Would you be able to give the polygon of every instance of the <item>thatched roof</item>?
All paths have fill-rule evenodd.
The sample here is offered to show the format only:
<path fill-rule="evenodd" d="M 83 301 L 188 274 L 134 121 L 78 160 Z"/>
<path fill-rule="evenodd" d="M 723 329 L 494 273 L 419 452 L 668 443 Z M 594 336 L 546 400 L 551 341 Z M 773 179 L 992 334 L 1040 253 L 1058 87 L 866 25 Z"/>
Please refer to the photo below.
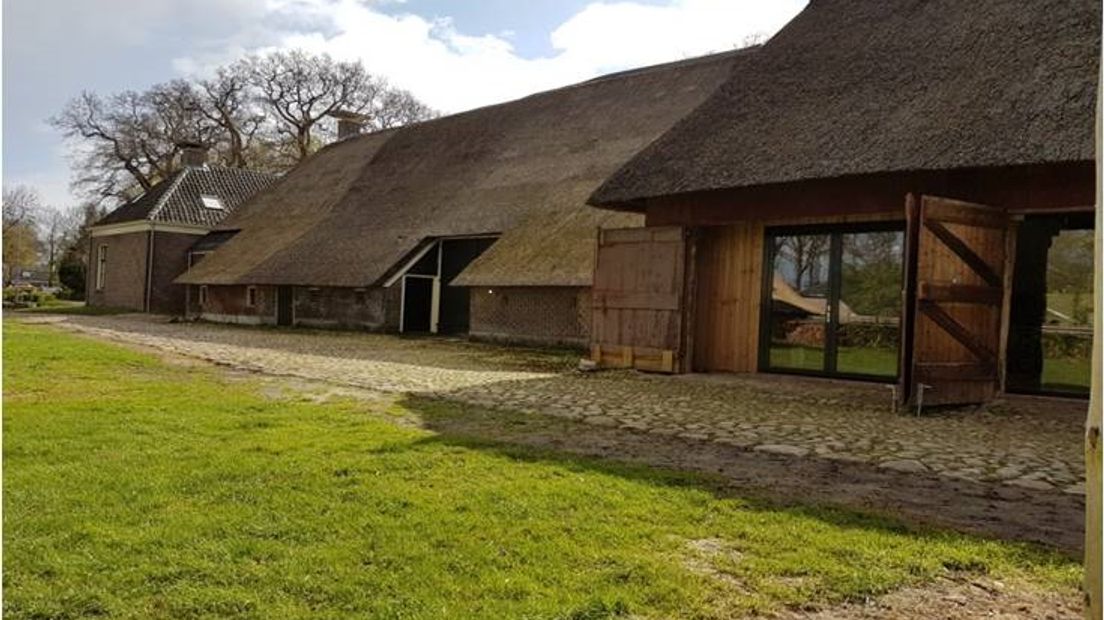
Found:
<path fill-rule="evenodd" d="M 591 198 L 592 204 L 637 209 L 643 199 L 664 195 L 873 173 L 1037 164 L 1092 160 L 1094 107 L 1100 49 L 1101 6 L 1099 0 L 817 0 L 760 49 L 755 58 L 695 111 L 611 177 Z"/>
<path fill-rule="evenodd" d="M 503 103 L 373 135 L 349 139 L 323 149 L 221 226 L 242 231 L 180 278 L 180 282 L 220 284 L 284 284 L 326 286 L 366 286 L 375 284 L 428 238 L 501 233 L 500 240 L 455 281 L 465 285 L 589 285 L 592 277 L 594 240 L 598 224 L 639 225 L 640 216 L 603 213 L 585 206 L 586 198 L 610 173 L 706 98 L 726 77 L 734 63 L 752 52 L 728 52 L 621 73 Z"/>
<path fill-rule="evenodd" d="M 98 221 L 95 225 L 103 225 L 144 220 L 171 223 L 207 226 L 214 226 L 233 213 L 235 209 L 249 198 L 275 181 L 275 175 L 250 170 L 210 165 L 206 166 L 182 168 L 157 184 L 137 198 L 117 208 Z M 222 208 L 204 207 L 202 197 L 216 197 Z"/>

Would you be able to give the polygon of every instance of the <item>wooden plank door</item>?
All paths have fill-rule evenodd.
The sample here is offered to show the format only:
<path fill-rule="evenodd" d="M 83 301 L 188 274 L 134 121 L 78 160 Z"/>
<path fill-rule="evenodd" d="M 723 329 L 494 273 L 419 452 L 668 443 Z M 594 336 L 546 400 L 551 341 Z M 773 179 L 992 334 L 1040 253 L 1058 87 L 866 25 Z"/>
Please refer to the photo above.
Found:
<path fill-rule="evenodd" d="M 998 389 L 1002 305 L 1004 297 L 1008 216 L 1004 209 L 923 195 L 916 210 L 913 198 L 909 224 L 909 267 L 911 305 L 905 318 L 912 321 L 911 352 L 908 392 L 913 403 L 919 400 L 920 386 L 924 386 L 923 403 L 927 405 L 979 403 L 992 398 Z"/>
<path fill-rule="evenodd" d="M 686 230 L 681 227 L 645 227 L 599 230 L 592 294 L 592 327 L 591 338 L 592 360 L 605 367 L 625 367 L 658 372 L 682 372 L 686 370 L 684 311 L 686 300 L 688 239 Z"/>

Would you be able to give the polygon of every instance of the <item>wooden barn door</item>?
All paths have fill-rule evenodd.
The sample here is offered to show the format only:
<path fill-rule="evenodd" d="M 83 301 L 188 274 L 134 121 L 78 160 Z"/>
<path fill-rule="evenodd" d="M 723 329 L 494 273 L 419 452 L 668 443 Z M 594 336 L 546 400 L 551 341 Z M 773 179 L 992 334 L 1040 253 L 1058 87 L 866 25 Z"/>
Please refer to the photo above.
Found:
<path fill-rule="evenodd" d="M 1004 209 L 923 195 L 918 201 L 909 196 L 909 293 L 912 303 L 907 307 L 912 323 L 912 343 L 904 348 L 906 356 L 911 347 L 911 365 L 906 384 L 907 394 L 914 403 L 919 401 L 923 385 L 923 405 L 979 403 L 992 398 L 998 388 L 1001 321 L 1005 282 L 1006 242 L 1009 219 Z"/>
<path fill-rule="evenodd" d="M 592 360 L 605 367 L 625 367 L 658 372 L 685 372 L 686 357 L 684 331 L 684 310 L 687 273 L 687 233 L 683 227 L 645 227 L 640 228 L 600 230 L 592 292 Z"/>

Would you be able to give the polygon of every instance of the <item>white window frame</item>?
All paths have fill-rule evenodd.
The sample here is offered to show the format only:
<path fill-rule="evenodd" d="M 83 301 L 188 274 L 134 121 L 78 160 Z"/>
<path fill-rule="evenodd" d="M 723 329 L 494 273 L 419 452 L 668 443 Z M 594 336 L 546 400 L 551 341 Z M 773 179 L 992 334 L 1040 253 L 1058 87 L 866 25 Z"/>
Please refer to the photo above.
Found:
<path fill-rule="evenodd" d="M 208 301 L 208 289 L 207 285 L 200 285 L 198 295 L 198 302 L 201 307 L 207 305 Z"/>
<path fill-rule="evenodd" d="M 245 306 L 251 308 L 255 308 L 257 305 L 257 290 L 256 286 L 246 286 L 246 293 Z"/>
<path fill-rule="evenodd" d="M 97 251 L 96 278 L 96 291 L 103 291 L 105 287 L 105 275 L 107 260 L 107 244 L 99 244 Z"/>

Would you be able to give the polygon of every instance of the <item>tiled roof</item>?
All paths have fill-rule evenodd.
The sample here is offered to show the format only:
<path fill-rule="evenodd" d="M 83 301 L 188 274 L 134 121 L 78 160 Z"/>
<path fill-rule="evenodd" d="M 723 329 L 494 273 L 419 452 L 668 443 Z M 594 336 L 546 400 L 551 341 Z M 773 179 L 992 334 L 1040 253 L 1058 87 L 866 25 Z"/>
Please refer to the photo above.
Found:
<path fill-rule="evenodd" d="M 215 166 L 183 168 L 154 186 L 140 197 L 119 207 L 100 220 L 97 225 L 115 224 L 142 220 L 213 227 L 234 211 L 243 202 L 275 181 L 277 177 L 270 174 L 248 170 Z M 221 209 L 204 206 L 204 196 L 217 198 L 222 205 Z"/>

